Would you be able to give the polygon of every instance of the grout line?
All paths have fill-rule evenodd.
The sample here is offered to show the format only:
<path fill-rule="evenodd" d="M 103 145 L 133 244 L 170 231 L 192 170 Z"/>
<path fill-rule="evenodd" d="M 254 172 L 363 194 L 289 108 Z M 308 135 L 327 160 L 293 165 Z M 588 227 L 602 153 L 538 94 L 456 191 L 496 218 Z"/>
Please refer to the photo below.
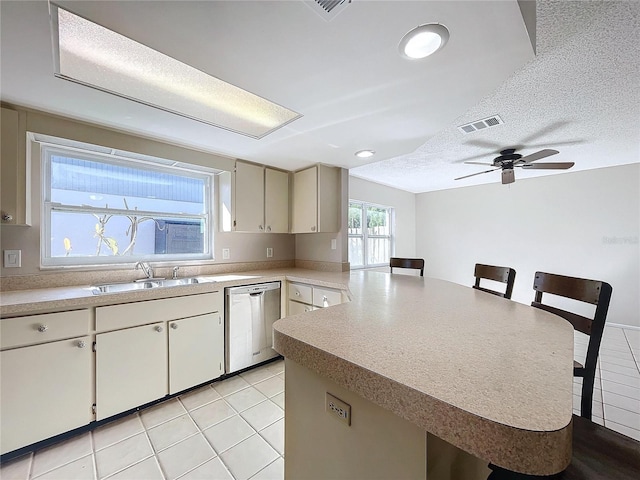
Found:
<path fill-rule="evenodd" d="M 93 431 L 88 432 L 90 435 L 91 451 L 94 475 L 93 476 L 94 480 L 98 480 L 98 476 L 97 461 L 96 456 L 95 443 Z"/>

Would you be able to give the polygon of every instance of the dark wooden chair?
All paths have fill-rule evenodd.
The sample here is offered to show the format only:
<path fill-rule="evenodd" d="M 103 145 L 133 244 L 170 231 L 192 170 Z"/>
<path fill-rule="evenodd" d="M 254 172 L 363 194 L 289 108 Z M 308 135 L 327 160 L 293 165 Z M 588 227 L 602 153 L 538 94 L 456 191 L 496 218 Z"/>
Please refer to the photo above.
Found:
<path fill-rule="evenodd" d="M 574 360 L 574 376 L 583 378 L 581 398 L 581 416 L 590 420 L 592 416 L 592 404 L 594 380 L 598 355 L 612 292 L 612 287 L 606 282 L 570 277 L 536 271 L 534 281 L 535 298 L 531 305 L 557 315 L 569 321 L 575 329 L 589 336 L 589 342 L 584 366 Z M 595 305 L 595 312 L 592 318 L 583 316 L 542 303 L 543 292 Z"/>
<path fill-rule="evenodd" d="M 573 415 L 573 423 L 572 458 L 570 464 L 565 471 L 555 476 L 545 477 L 525 475 L 508 471 L 493 465 L 488 466 L 492 471 L 487 480 L 516 480 L 541 479 L 545 478 L 563 480 L 636 480 L 640 471 L 640 442 L 590 421 L 582 417 Z"/>
<path fill-rule="evenodd" d="M 420 258 L 408 258 L 390 257 L 390 265 L 391 273 L 393 273 L 393 268 L 420 269 L 420 276 L 424 276 L 424 259 Z"/>
<path fill-rule="evenodd" d="M 476 264 L 474 273 L 475 279 L 475 284 L 473 288 L 505 298 L 511 299 L 516 273 L 515 269 L 508 267 L 503 267 L 480 264 Z M 486 279 L 507 284 L 506 285 L 506 291 L 503 293 L 479 286 L 481 279 Z"/>

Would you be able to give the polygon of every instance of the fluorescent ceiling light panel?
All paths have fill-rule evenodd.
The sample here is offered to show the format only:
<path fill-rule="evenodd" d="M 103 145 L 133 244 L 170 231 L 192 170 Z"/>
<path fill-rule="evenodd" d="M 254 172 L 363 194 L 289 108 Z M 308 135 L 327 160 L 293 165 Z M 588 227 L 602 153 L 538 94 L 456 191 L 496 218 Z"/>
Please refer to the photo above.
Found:
<path fill-rule="evenodd" d="M 74 14 L 55 5 L 51 5 L 54 50 L 55 76 L 69 80 L 195 120 L 256 138 L 260 138 L 302 116 L 297 113 L 232 85 Z"/>

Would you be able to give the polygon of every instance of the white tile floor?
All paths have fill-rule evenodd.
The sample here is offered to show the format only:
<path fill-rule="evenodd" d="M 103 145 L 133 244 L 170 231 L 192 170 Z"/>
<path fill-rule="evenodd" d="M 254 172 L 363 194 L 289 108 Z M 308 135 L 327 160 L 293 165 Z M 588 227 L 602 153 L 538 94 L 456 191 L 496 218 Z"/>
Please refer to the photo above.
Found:
<path fill-rule="evenodd" d="M 4 480 L 55 479 L 64 480 L 105 479 L 113 480 L 198 479 L 258 480 L 284 479 L 284 362 L 279 361 L 183 395 L 71 439 L 3 464 L 0 468 L 0 478 Z M 594 394 L 594 421 L 640 441 L 640 331 L 608 327 L 603 337 Z M 586 338 L 577 333 L 575 344 L 576 358 L 580 361 L 586 353 Z M 580 380 L 574 382 L 574 412 L 579 413 Z"/>

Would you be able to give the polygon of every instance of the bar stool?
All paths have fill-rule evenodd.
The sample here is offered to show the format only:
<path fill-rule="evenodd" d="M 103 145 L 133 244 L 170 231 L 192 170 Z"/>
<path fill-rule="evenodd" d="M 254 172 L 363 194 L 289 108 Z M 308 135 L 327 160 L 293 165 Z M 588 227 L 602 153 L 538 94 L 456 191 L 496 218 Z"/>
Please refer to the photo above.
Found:
<path fill-rule="evenodd" d="M 420 258 L 408 258 L 390 257 L 390 265 L 391 273 L 393 273 L 393 268 L 420 269 L 420 276 L 424 276 L 424 259 Z"/>
<path fill-rule="evenodd" d="M 531 305 L 557 315 L 569 321 L 575 329 L 589 336 L 585 366 L 574 360 L 574 376 L 583 378 L 581 398 L 581 416 L 591 420 L 593 391 L 596 366 L 600 346 L 612 292 L 612 286 L 605 282 L 564 276 L 542 272 L 536 272 L 533 287 L 536 292 L 534 300 Z M 592 318 L 583 316 L 542 303 L 543 292 L 595 305 L 595 312 Z"/>
<path fill-rule="evenodd" d="M 474 272 L 475 280 L 475 284 L 472 288 L 496 295 L 507 299 L 511 299 L 514 284 L 515 280 L 516 272 L 513 268 L 480 264 L 476 264 Z M 503 293 L 480 286 L 480 279 L 485 279 L 507 284 L 506 285 L 506 291 Z"/>

